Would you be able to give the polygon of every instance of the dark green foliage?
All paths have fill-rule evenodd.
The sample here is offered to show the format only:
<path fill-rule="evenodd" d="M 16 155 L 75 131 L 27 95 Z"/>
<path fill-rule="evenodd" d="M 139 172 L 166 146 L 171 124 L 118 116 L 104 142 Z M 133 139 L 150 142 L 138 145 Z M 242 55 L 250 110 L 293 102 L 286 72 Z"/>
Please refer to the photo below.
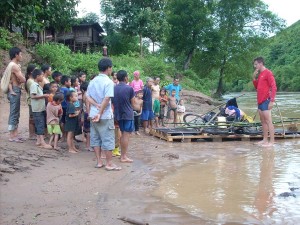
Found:
<path fill-rule="evenodd" d="M 300 43 L 299 39 L 300 35 L 300 20 L 281 32 L 277 35 L 271 38 L 265 48 L 259 53 L 266 58 L 266 66 L 272 70 L 275 76 L 277 84 L 279 90 L 284 91 L 300 91 Z"/>

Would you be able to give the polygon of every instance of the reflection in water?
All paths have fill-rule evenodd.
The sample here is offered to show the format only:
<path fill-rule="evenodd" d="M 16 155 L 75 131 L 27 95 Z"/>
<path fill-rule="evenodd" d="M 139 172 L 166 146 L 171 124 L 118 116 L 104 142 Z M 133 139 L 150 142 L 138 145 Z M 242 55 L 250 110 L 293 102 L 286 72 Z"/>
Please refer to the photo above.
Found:
<path fill-rule="evenodd" d="M 185 151 L 179 156 L 194 154 L 189 149 L 199 154 L 200 159 L 190 162 L 178 170 L 166 176 L 161 182 L 154 195 L 175 206 L 183 209 L 190 214 L 206 220 L 208 224 L 230 224 L 234 223 L 241 224 L 299 224 L 300 218 L 300 190 L 296 194 L 297 198 L 291 197 L 284 198 L 279 195 L 300 187 L 300 140 L 288 140 L 278 141 L 274 147 L 266 149 L 254 145 L 250 142 L 196 143 L 184 144 Z M 300 118 L 300 93 L 278 93 L 276 100 L 284 118 Z M 256 93 L 249 93 L 238 99 L 239 107 L 250 115 L 255 115 L 257 110 L 256 103 Z M 241 94 L 231 94 L 223 98 L 228 99 Z M 277 110 L 273 110 L 272 115 L 276 118 Z"/>
<path fill-rule="evenodd" d="M 260 170 L 260 175 L 258 187 L 257 192 L 255 198 L 254 204 L 257 210 L 258 214 L 257 219 L 261 220 L 266 216 L 267 216 L 271 217 L 273 213 L 276 209 L 274 205 L 274 201 L 273 199 L 275 194 L 273 185 L 273 181 L 274 159 L 274 154 L 275 154 L 273 149 L 263 149 L 262 156 L 262 160 Z"/>
<path fill-rule="evenodd" d="M 293 186 L 299 187 L 300 183 L 299 169 L 300 161 L 300 141 L 290 140 L 291 141 L 278 142 L 274 148 L 266 149 L 255 146 L 249 142 L 244 142 L 242 147 L 237 147 L 242 142 L 228 142 L 222 143 L 223 151 L 214 147 L 221 145 L 217 143 L 211 146 L 211 157 L 208 156 L 200 161 L 193 162 L 183 167 L 174 173 L 165 177 L 161 182 L 159 187 L 155 193 L 156 196 L 161 197 L 167 202 L 183 209 L 190 214 L 199 217 L 208 221 L 215 221 L 221 224 L 227 223 L 264 224 L 292 224 L 300 218 L 300 202 L 298 198 L 279 198 L 278 195 L 285 191 L 289 191 L 289 185 L 292 181 Z"/>

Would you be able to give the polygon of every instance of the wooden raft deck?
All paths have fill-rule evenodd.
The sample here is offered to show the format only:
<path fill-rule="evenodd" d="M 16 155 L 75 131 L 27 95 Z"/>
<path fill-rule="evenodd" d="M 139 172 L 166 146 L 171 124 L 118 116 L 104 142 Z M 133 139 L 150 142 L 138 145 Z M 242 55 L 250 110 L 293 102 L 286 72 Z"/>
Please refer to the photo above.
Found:
<path fill-rule="evenodd" d="M 234 141 L 249 141 L 257 139 L 261 139 L 263 138 L 261 134 L 256 135 L 240 134 L 213 134 L 203 133 L 199 130 L 201 129 L 188 128 L 184 128 L 180 127 L 182 128 L 160 128 L 154 129 L 149 133 L 156 137 L 165 140 L 169 142 L 178 141 L 185 142 L 198 141 L 199 139 L 208 141 L 219 142 L 231 140 Z M 280 130 L 275 130 L 275 138 L 277 139 L 290 138 L 300 138 L 300 132 L 287 132 L 284 136 Z"/>

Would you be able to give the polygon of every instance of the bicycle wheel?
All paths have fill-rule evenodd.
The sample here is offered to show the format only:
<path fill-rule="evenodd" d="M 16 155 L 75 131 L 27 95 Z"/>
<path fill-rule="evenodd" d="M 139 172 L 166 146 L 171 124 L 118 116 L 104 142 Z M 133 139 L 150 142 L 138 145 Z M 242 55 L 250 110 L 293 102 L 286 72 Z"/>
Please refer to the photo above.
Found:
<path fill-rule="evenodd" d="M 189 114 L 185 114 L 183 118 L 184 123 L 188 125 L 188 126 L 192 126 L 203 125 L 204 123 L 203 119 L 198 115 L 197 114 L 187 113 Z"/>

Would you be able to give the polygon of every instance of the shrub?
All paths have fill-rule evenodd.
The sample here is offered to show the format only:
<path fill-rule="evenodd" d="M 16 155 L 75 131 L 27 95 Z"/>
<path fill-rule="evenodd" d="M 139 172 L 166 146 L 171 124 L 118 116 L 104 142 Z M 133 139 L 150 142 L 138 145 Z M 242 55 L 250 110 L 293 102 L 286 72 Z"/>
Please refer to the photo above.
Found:
<path fill-rule="evenodd" d="M 0 27 L 0 49 L 8 50 L 9 49 L 13 47 L 13 46 L 17 46 L 23 43 L 23 38 L 21 34 L 19 33 L 10 33 L 7 29 Z"/>

